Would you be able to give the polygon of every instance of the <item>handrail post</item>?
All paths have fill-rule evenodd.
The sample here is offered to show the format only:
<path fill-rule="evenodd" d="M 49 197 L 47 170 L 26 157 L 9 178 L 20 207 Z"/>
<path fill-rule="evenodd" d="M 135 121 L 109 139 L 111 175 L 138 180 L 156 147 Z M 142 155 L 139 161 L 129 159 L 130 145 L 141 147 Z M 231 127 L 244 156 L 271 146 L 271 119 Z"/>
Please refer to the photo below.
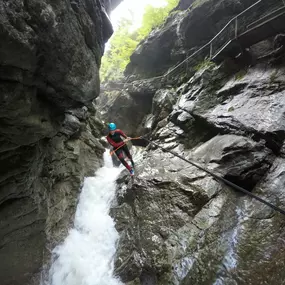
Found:
<path fill-rule="evenodd" d="M 186 73 L 185 71 L 187 77 L 188 75 L 188 59 L 186 59 Z M 187 53 L 187 57 L 185 58 L 188 58 L 188 51 Z"/>
<path fill-rule="evenodd" d="M 285 0 L 282 0 L 284 7 L 285 5 Z"/>
<path fill-rule="evenodd" d="M 235 39 L 237 39 L 238 33 L 238 19 L 236 16 L 235 21 Z"/>
<path fill-rule="evenodd" d="M 210 48 L 210 61 L 212 59 L 213 49 L 213 45 L 211 41 Z M 285 0 L 284 0 L 284 1 L 285 1 Z"/>

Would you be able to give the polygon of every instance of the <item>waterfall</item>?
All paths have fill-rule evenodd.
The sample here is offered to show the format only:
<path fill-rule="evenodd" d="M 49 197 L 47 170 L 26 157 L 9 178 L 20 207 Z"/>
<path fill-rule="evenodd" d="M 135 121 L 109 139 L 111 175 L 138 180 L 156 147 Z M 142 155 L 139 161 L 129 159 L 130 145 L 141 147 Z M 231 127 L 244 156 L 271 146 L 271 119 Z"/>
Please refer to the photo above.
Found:
<path fill-rule="evenodd" d="M 109 153 L 106 151 L 104 155 L 104 166 L 97 171 L 95 177 L 89 177 L 85 179 L 83 187 L 75 215 L 74 228 L 70 230 L 69 234 L 63 243 L 54 249 L 53 253 L 56 257 L 51 267 L 49 274 L 50 278 L 49 285 L 122 285 L 121 281 L 113 276 L 114 262 L 114 257 L 118 236 L 113 219 L 109 215 L 110 205 L 115 195 L 116 184 L 115 182 L 122 168 L 114 168 Z"/>

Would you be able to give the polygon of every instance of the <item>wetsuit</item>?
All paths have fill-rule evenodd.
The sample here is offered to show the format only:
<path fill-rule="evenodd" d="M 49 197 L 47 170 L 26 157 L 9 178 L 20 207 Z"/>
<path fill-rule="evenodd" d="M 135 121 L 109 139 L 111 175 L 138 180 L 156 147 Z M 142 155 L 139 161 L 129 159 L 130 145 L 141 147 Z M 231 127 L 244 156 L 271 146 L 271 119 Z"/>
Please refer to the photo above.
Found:
<path fill-rule="evenodd" d="M 126 138 L 128 138 L 127 137 L 124 132 L 119 129 L 116 129 L 113 134 L 109 133 L 107 137 L 107 141 L 112 145 L 114 150 L 116 150 L 115 152 L 118 158 L 125 167 L 126 167 L 130 172 L 131 168 L 128 163 L 124 160 L 124 156 L 123 153 L 125 153 L 127 157 L 131 160 L 132 165 L 134 165 L 134 163 L 132 159 L 132 157 L 127 146 L 121 137 Z"/>

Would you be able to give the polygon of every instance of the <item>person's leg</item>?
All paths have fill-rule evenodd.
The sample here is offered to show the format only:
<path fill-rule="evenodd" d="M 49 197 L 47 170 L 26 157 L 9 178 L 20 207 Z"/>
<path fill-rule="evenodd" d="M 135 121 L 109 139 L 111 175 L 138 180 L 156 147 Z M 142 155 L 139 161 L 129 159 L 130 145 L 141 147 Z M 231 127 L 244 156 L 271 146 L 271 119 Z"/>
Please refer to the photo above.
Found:
<path fill-rule="evenodd" d="M 126 162 L 124 158 L 123 152 L 120 148 L 117 152 L 116 150 L 116 154 L 118 158 L 125 167 L 126 167 L 130 172 L 131 168 L 127 162 Z"/>
<path fill-rule="evenodd" d="M 128 158 L 129 158 L 131 162 L 133 167 L 134 167 L 134 162 L 132 158 L 132 155 L 131 155 L 129 150 L 126 144 L 122 149 L 125 153 Z"/>

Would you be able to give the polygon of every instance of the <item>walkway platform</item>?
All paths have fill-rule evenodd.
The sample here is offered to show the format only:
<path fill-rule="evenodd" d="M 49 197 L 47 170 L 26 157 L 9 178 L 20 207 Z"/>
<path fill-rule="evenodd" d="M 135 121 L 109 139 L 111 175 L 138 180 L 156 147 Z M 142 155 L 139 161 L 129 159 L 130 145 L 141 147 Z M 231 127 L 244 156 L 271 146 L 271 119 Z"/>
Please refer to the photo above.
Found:
<path fill-rule="evenodd" d="M 239 54 L 242 50 L 251 46 L 261 41 L 276 35 L 280 33 L 285 31 L 285 6 L 276 10 L 262 18 L 248 25 L 246 31 L 238 36 L 237 38 L 229 41 L 212 57 L 212 61 L 216 63 L 220 63 L 227 58 L 234 57 Z"/>

